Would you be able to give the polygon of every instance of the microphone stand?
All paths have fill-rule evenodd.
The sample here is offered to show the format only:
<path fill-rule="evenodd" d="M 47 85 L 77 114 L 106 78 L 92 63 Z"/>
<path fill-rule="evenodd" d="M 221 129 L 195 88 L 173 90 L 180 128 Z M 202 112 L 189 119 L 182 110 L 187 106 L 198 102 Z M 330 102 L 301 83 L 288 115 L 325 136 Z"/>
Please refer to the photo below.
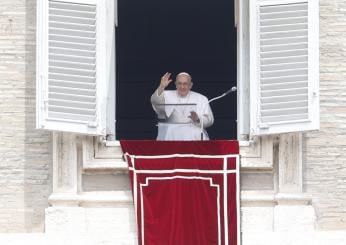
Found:
<path fill-rule="evenodd" d="M 201 141 L 203 141 L 203 140 L 204 136 L 203 138 L 204 134 L 203 129 L 204 129 L 203 124 L 203 114 L 201 120 L 200 118 L 201 130 Z"/>
<path fill-rule="evenodd" d="M 225 96 L 233 92 L 237 91 L 237 88 L 235 87 L 233 87 L 221 95 L 213 98 L 208 101 L 208 105 L 209 104 L 213 101 L 220 99 Z M 203 114 L 201 120 L 200 118 L 201 130 L 201 140 L 203 141 L 204 136 L 203 132 L 204 128 L 203 125 L 204 127 L 203 122 Z"/>

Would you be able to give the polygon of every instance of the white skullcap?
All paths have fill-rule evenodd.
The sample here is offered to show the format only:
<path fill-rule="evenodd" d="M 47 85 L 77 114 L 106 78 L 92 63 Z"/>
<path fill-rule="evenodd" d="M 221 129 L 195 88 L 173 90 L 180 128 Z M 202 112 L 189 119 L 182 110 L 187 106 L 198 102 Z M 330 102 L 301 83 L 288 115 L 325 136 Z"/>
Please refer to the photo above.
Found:
<path fill-rule="evenodd" d="M 179 75 L 178 73 L 176 77 L 178 77 L 182 75 L 188 76 L 190 79 L 191 81 L 192 79 L 192 77 L 189 73 L 185 72 L 180 72 Z"/>

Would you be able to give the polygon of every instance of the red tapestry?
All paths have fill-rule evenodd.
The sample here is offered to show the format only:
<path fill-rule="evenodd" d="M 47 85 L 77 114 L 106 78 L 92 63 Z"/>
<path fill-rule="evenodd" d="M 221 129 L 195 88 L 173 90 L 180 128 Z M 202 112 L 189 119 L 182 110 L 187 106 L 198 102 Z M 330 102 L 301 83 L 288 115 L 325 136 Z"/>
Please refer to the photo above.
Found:
<path fill-rule="evenodd" d="M 138 245 L 144 245 L 235 245 L 239 244 L 239 185 L 238 180 L 239 166 L 239 147 L 237 141 L 127 141 L 121 141 L 121 145 L 129 166 L 129 173 L 131 180 L 138 227 Z"/>

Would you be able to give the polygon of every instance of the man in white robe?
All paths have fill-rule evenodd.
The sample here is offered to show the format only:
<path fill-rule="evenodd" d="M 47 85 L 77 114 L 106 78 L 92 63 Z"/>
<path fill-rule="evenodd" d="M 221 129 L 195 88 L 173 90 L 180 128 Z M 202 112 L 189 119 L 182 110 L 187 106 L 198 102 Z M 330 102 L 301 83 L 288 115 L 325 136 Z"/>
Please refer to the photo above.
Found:
<path fill-rule="evenodd" d="M 164 90 L 172 81 L 170 78 L 171 74 L 167 72 L 161 79 L 160 84 L 151 97 L 151 102 L 154 110 L 158 116 L 158 133 L 157 140 L 208 140 L 209 138 L 205 129 L 213 124 L 214 118 L 208 100 L 204 95 L 191 91 L 192 85 L 193 85 L 191 76 L 187 73 L 183 72 L 176 75 L 176 90 Z"/>

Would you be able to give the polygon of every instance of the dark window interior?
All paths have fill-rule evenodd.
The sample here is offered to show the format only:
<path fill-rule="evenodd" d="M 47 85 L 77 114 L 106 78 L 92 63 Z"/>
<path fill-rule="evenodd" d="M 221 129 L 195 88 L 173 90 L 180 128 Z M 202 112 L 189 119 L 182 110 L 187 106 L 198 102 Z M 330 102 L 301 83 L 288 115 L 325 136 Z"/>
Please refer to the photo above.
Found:
<path fill-rule="evenodd" d="M 184 71 L 192 74 L 194 85 L 192 90 L 203 94 L 210 99 L 221 94 L 236 84 L 236 29 L 234 25 L 234 0 L 119 0 L 118 1 L 118 25 L 116 33 L 116 71 L 117 75 L 116 88 L 116 139 L 155 139 L 157 134 L 156 117 L 150 103 L 150 96 L 159 84 L 161 76 L 167 71 L 173 73 L 174 77 L 177 73 Z M 214 125 L 207 130 L 212 139 L 235 139 L 237 134 L 236 129 L 236 93 L 233 93 L 211 104 L 215 119 Z M 175 84 L 171 83 L 168 89 L 175 89 Z"/>

